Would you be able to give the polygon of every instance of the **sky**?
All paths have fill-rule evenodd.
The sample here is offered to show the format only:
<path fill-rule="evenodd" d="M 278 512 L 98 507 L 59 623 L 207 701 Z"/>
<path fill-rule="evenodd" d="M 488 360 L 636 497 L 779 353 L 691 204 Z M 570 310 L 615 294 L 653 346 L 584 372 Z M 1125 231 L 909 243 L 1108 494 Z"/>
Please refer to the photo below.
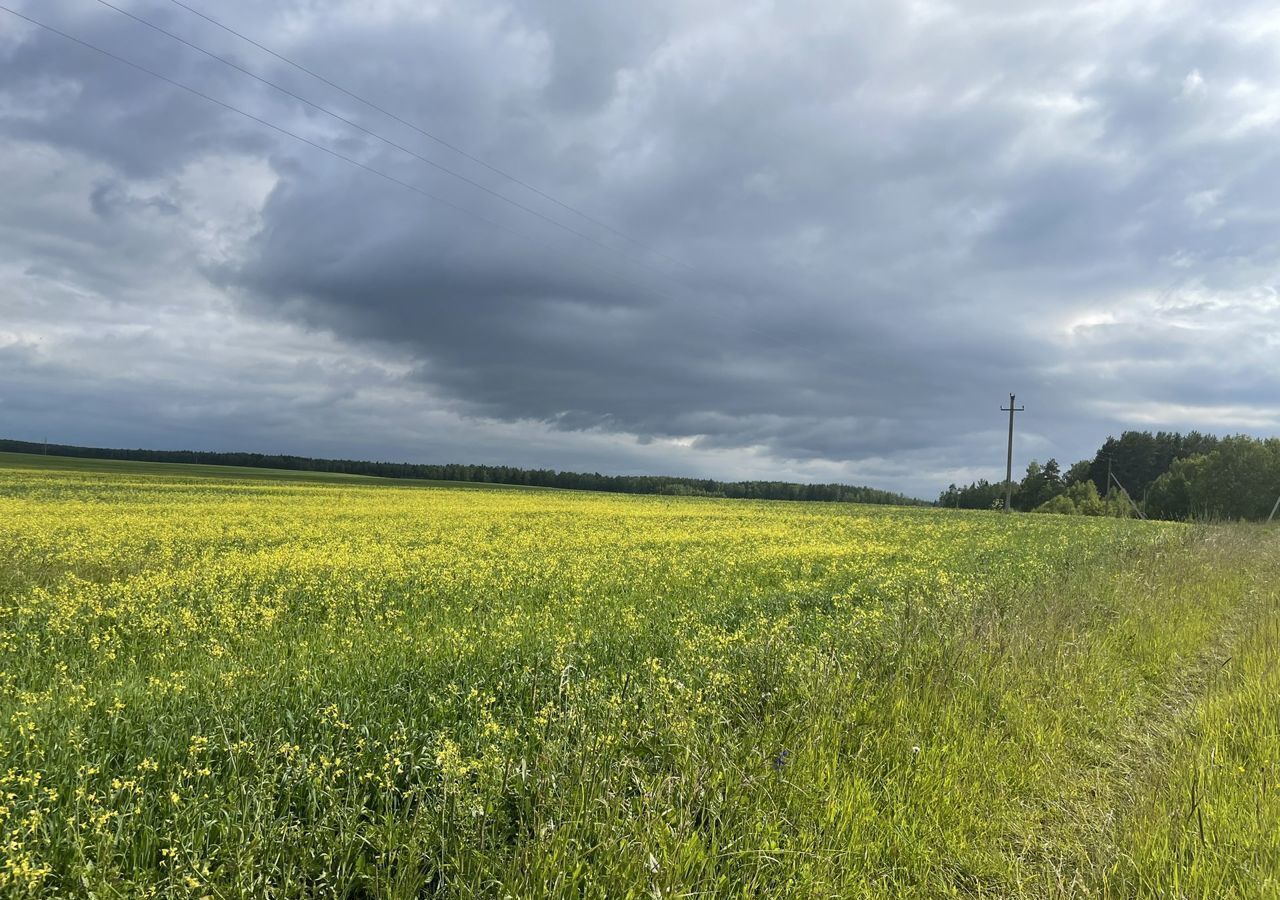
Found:
<path fill-rule="evenodd" d="M 1274 434 L 1280 423 L 1280 12 L 1265 2 L 912 2 L 700 0 L 505 2 L 501 0 L 182 0 L 73 0 L 0 0 L 4 6 L 150 70 L 152 75 L 0 11 L 0 437 L 105 446 L 253 451 L 423 462 L 473 462 L 576 470 L 869 484 L 932 498 L 950 482 L 1003 478 L 1007 395 L 1021 403 L 1014 463 L 1088 457 L 1108 435 L 1135 428 Z M 274 56 L 196 14 L 201 12 L 280 55 Z"/>

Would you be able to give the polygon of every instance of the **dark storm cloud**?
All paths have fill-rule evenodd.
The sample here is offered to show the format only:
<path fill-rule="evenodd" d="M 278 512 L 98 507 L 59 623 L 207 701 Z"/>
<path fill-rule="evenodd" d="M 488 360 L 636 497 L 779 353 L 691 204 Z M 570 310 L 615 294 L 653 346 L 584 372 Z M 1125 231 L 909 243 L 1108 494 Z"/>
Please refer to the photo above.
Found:
<path fill-rule="evenodd" d="M 264 134 L 241 129 L 233 114 L 204 103 L 165 83 L 50 32 L 37 30 L 2 13 L 4 27 L 28 29 L 30 35 L 0 56 L 0 79 L 8 96 L 39 114 L 6 118 L 4 135 L 11 138 L 32 139 L 108 162 L 125 177 L 145 177 L 174 168 L 194 157 L 214 152 L 266 152 L 271 145 Z M 212 94 L 232 94 L 242 89 L 233 72 L 211 60 L 194 57 L 179 45 L 148 39 L 134 22 L 92 2 L 23 4 L 20 9 L 67 33 L 89 40 L 101 48 Z"/>
<path fill-rule="evenodd" d="M 128 3 L 129 8 L 607 245 L 599 248 L 170 42 L 89 0 L 23 6 L 25 10 L 491 220 L 486 224 L 48 35 L 20 29 L 0 40 L 0 133 L 33 185 L 0 220 L 11 251 L 0 259 L 15 316 L 8 352 L 37 352 L 82 433 L 94 434 L 92 407 L 135 415 L 147 402 L 121 382 L 113 399 L 95 394 L 93 373 L 113 351 L 106 342 L 65 335 L 68 314 L 147 336 L 136 363 L 180 411 L 185 395 L 225 446 L 283 439 L 300 452 L 336 445 L 355 455 L 491 452 L 493 461 L 586 467 L 857 478 L 930 494 L 948 479 L 997 474 L 1000 400 L 1012 389 L 1029 404 L 1022 455 L 1073 459 L 1126 425 L 1264 430 L 1277 420 L 1276 293 L 1280 214 L 1280 66 L 1273 48 L 1279 20 L 1264 3 L 1080 4 L 949 3 L 649 4 L 643 13 L 587 1 L 550 4 L 222 4 L 208 11 L 635 239 L 633 243 L 370 111 L 161 0 Z M 183 389 L 177 347 L 218 373 L 202 386 Z M 213 323 L 225 332 L 259 337 L 199 343 Z M 54 360 L 52 346 L 77 346 L 77 364 Z"/>

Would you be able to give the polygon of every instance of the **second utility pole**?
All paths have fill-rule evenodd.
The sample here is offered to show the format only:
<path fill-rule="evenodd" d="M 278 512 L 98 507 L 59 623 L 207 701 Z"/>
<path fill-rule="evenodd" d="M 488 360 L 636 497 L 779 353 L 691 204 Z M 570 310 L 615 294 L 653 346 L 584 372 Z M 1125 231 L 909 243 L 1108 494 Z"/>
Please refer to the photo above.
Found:
<path fill-rule="evenodd" d="M 1026 407 L 1015 407 L 1015 395 L 1010 393 L 1010 405 L 1007 409 L 1002 407 L 1001 411 L 1009 411 L 1009 423 L 1006 480 L 1006 490 L 1004 512 L 1008 514 L 1011 510 L 1012 488 L 1012 459 L 1014 424 L 1014 414 L 1018 411 L 1023 411 Z"/>

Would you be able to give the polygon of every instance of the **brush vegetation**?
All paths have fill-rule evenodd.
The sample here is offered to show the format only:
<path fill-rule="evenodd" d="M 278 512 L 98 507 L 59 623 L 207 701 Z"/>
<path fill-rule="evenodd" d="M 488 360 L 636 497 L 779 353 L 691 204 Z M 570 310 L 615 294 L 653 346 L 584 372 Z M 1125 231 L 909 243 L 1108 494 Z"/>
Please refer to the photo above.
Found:
<path fill-rule="evenodd" d="M 535 491 L 463 490 L 387 483 L 239 477 L 44 468 L 32 460 L 0 471 L 0 893 L 5 896 L 188 897 L 1267 897 L 1279 892 L 1278 546 L 1275 533 L 1261 528 L 1201 528 L 1131 520 Z"/>

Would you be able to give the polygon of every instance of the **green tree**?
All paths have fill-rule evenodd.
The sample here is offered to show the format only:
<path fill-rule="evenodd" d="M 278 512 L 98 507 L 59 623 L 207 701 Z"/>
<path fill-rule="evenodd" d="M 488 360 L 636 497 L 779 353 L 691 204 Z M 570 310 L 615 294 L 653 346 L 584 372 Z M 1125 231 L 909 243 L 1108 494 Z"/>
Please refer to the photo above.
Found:
<path fill-rule="evenodd" d="M 1143 498 L 1156 479 L 1169 470 L 1175 461 L 1196 455 L 1210 452 L 1218 446 L 1219 438 L 1193 431 L 1185 435 L 1175 432 L 1126 431 L 1118 438 L 1109 437 L 1090 464 L 1090 476 L 1102 494 L 1106 494 L 1112 486 L 1106 482 L 1109 468 L 1135 499 Z"/>
<path fill-rule="evenodd" d="M 1280 439 L 1260 440 L 1242 435 L 1223 438 L 1211 452 L 1178 460 L 1152 486 L 1148 502 L 1151 514 L 1164 518 L 1195 519 L 1259 520 L 1266 518 L 1280 491 Z"/>
<path fill-rule="evenodd" d="M 1090 471 L 1093 464 L 1093 459 L 1083 459 L 1073 464 L 1068 470 L 1063 480 L 1065 485 L 1071 485 L 1090 478 Z"/>
<path fill-rule="evenodd" d="M 1062 491 L 1062 480 L 1058 463 L 1055 459 L 1049 459 L 1043 467 L 1035 460 L 1029 463 L 1025 476 L 1019 485 L 1017 494 L 1018 500 L 1016 507 L 1024 510 L 1034 510 Z"/>
<path fill-rule="evenodd" d="M 1063 480 L 1058 462 L 1055 458 L 1050 458 L 1045 464 L 1043 472 L 1045 478 L 1048 485 L 1056 491 L 1061 488 L 1063 484 Z"/>
<path fill-rule="evenodd" d="M 1065 495 L 1073 504 L 1078 514 L 1093 516 L 1102 516 L 1107 514 L 1107 505 L 1100 495 L 1096 486 L 1092 480 L 1083 480 L 1072 484 L 1067 490 Z"/>
<path fill-rule="evenodd" d="M 995 509 L 998 500 L 1002 507 L 1004 495 L 1004 483 L 991 483 L 982 478 L 964 487 L 952 484 L 940 496 L 936 505 L 951 508 L 974 509 Z"/>

